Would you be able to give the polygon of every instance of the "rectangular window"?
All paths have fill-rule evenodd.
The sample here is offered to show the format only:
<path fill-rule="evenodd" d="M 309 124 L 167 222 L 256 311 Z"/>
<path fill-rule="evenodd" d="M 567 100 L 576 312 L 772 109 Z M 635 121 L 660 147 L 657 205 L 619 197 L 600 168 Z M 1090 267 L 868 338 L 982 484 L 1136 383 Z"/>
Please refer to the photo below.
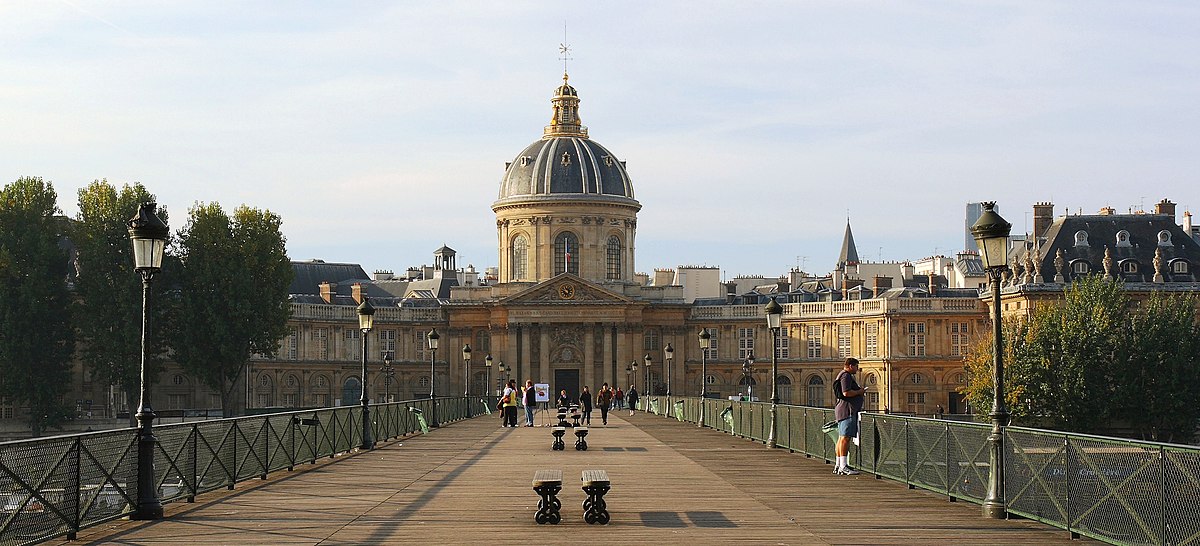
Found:
<path fill-rule="evenodd" d="M 428 342 L 427 337 L 428 331 L 419 329 L 414 331 L 414 359 L 419 362 L 424 362 Z"/>
<path fill-rule="evenodd" d="M 838 358 L 846 358 L 850 356 L 851 350 L 851 339 L 852 325 L 848 324 L 838 324 Z"/>
<path fill-rule="evenodd" d="M 787 330 L 780 328 L 778 339 L 776 340 L 777 358 L 784 359 L 789 358 L 789 341 L 790 337 Z"/>
<path fill-rule="evenodd" d="M 660 349 L 659 331 L 652 329 L 646 329 L 644 332 L 644 351 L 656 351 Z"/>
<path fill-rule="evenodd" d="M 291 408 L 298 407 L 298 394 L 283 394 L 282 397 L 283 406 Z"/>
<path fill-rule="evenodd" d="M 962 356 L 967 354 L 968 350 L 968 343 L 969 335 L 967 322 L 950 322 L 951 336 L 951 356 Z"/>
<path fill-rule="evenodd" d="M 257 394 L 256 397 L 257 403 L 257 407 L 262 408 L 266 408 L 271 406 L 271 399 L 269 394 Z"/>
<path fill-rule="evenodd" d="M 330 406 L 328 394 L 320 393 L 322 394 L 313 394 L 313 400 L 316 407 L 323 408 Z"/>
<path fill-rule="evenodd" d="M 821 356 L 821 326 L 808 326 L 807 338 L 808 356 L 809 359 L 819 359 Z"/>
<path fill-rule="evenodd" d="M 875 411 L 879 406 L 879 392 L 868 392 L 863 409 L 865 411 Z"/>
<path fill-rule="evenodd" d="M 754 349 L 754 340 L 755 328 L 738 328 L 739 347 L 738 358 L 742 360 L 746 359 L 753 355 Z"/>
<path fill-rule="evenodd" d="M 394 360 L 396 352 L 396 331 L 389 329 L 378 330 L 378 348 L 381 360 Z"/>
<path fill-rule="evenodd" d="M 911 392 L 907 394 L 907 411 L 911 413 L 920 414 L 925 414 L 925 403 L 926 393 L 922 392 Z"/>
<path fill-rule="evenodd" d="M 328 331 L 326 328 L 315 328 L 312 332 L 312 338 L 315 355 L 314 356 L 315 360 L 325 361 L 329 360 L 329 354 Z"/>
<path fill-rule="evenodd" d="M 187 409 L 187 394 L 168 394 L 168 409 Z"/>
<path fill-rule="evenodd" d="M 350 328 L 345 330 L 343 335 L 344 341 L 345 352 L 344 359 L 351 361 L 359 361 L 361 358 L 361 332 L 356 329 Z"/>
<path fill-rule="evenodd" d="M 0 401 L 0 419 L 14 419 L 15 411 L 10 397 L 3 397 Z"/>
<path fill-rule="evenodd" d="M 878 322 L 870 321 L 865 326 L 865 357 L 879 357 L 878 346 L 878 340 L 879 326 Z"/>
<path fill-rule="evenodd" d="M 925 356 L 925 344 L 926 324 L 923 322 L 908 322 L 907 329 L 909 340 L 909 356 Z"/>
<path fill-rule="evenodd" d="M 298 360 L 298 341 L 299 333 L 297 328 L 291 328 L 287 337 L 285 338 L 283 352 L 286 360 Z"/>
<path fill-rule="evenodd" d="M 705 352 L 704 357 L 709 361 L 714 361 L 717 359 L 718 349 L 718 330 L 715 328 L 708 328 L 706 329 L 711 336 L 709 342 L 710 347 Z"/>

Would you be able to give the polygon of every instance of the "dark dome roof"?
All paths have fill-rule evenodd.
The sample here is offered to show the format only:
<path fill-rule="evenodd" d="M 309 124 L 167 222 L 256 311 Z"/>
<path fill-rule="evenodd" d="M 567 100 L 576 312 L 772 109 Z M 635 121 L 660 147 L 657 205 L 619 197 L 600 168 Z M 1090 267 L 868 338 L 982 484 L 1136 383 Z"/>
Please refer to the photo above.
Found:
<path fill-rule="evenodd" d="M 633 201 L 634 196 L 632 184 L 623 163 L 601 145 L 586 138 L 564 136 L 539 140 L 526 147 L 508 166 L 500 188 L 498 203 L 509 200 L 523 200 L 531 198 L 594 198 Z"/>

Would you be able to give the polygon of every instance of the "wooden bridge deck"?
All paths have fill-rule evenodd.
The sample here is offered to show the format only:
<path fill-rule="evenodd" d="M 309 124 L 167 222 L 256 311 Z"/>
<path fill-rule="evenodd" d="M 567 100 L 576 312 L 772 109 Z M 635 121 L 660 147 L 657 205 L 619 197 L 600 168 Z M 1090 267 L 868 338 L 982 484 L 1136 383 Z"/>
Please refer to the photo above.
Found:
<path fill-rule="evenodd" d="M 865 474 L 853 477 L 834 476 L 830 465 L 782 450 L 768 450 L 761 444 L 657 416 L 620 412 L 603 428 L 595 418 L 585 453 L 574 450 L 571 436 L 564 451 L 552 451 L 549 428 L 500 428 L 498 418 L 481 417 L 417 436 L 378 445 L 377 449 L 274 474 L 268 480 L 239 483 L 236 490 L 208 493 L 192 503 L 169 503 L 164 520 L 149 522 L 120 521 L 82 531 L 76 541 L 61 544 L 404 544 L 537 544 L 603 540 L 607 543 L 774 544 L 1080 544 L 1063 531 L 1024 520 L 997 521 L 981 518 L 978 505 L 957 502 Z M 612 518 L 608 525 L 587 525 L 582 519 L 580 476 L 583 469 L 607 469 L 614 486 L 605 498 Z M 532 520 L 538 498 L 530 486 L 537 469 L 562 469 L 562 524 L 538 525 Z"/>

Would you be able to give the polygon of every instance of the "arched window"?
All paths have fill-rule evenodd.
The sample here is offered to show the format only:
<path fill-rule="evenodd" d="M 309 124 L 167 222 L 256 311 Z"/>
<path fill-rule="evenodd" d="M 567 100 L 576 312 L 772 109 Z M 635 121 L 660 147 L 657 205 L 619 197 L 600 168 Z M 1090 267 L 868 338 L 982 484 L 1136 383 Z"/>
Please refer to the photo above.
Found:
<path fill-rule="evenodd" d="M 910 377 L 910 382 L 915 385 L 923 384 L 925 380 L 922 374 L 918 373 L 913 373 Z"/>
<path fill-rule="evenodd" d="M 362 394 L 362 382 L 356 377 L 349 377 L 344 381 L 341 402 L 340 406 L 350 406 L 360 402 Z"/>
<path fill-rule="evenodd" d="M 1163 230 L 1158 233 L 1157 238 L 1159 246 L 1172 246 L 1171 240 L 1171 236 L 1170 232 L 1166 230 Z"/>
<path fill-rule="evenodd" d="M 611 280 L 617 280 L 621 279 L 621 253 L 622 251 L 620 239 L 616 236 L 609 236 L 606 251 L 606 279 Z"/>
<path fill-rule="evenodd" d="M 1085 247 L 1089 246 L 1088 241 L 1088 235 L 1086 231 L 1081 230 L 1074 233 L 1074 241 L 1076 247 Z"/>
<path fill-rule="evenodd" d="M 1137 261 L 1133 260 L 1127 260 L 1122 262 L 1121 263 L 1121 269 L 1123 273 L 1133 274 L 1137 273 L 1139 269 Z"/>
<path fill-rule="evenodd" d="M 1176 274 L 1185 275 L 1189 273 L 1189 265 L 1187 261 L 1183 259 L 1178 259 L 1171 262 L 1171 273 Z"/>
<path fill-rule="evenodd" d="M 511 280 L 524 280 L 528 278 L 528 241 L 524 235 L 518 235 L 513 241 L 511 247 Z"/>
<path fill-rule="evenodd" d="M 579 271 L 578 263 L 580 254 L 577 236 L 571 232 L 564 231 L 555 238 L 554 249 L 554 271 L 556 275 L 565 272 L 578 275 Z"/>
<path fill-rule="evenodd" d="M 808 380 L 807 387 L 807 402 L 809 406 L 818 407 L 823 407 L 825 404 L 825 387 L 823 379 L 815 375 Z"/>
<path fill-rule="evenodd" d="M 1129 239 L 1130 235 L 1128 231 L 1124 230 L 1119 230 L 1116 235 L 1116 246 L 1121 247 L 1128 247 L 1132 245 Z"/>
<path fill-rule="evenodd" d="M 1076 275 L 1085 275 L 1089 273 L 1090 269 L 1089 265 L 1086 261 L 1080 260 L 1072 263 L 1072 273 Z"/>

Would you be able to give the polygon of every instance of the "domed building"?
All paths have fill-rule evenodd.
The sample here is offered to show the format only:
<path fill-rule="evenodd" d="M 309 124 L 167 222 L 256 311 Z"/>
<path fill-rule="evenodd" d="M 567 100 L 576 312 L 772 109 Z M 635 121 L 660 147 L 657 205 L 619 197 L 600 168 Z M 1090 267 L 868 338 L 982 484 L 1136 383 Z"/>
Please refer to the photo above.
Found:
<path fill-rule="evenodd" d="M 544 128 L 542 138 L 526 147 L 506 167 L 498 197 L 492 207 L 496 214 L 499 245 L 499 278 L 501 282 L 542 281 L 565 272 L 596 282 L 616 281 L 629 283 L 633 276 L 636 215 L 642 206 L 634 197 L 632 183 L 623 161 L 610 151 L 590 138 L 579 117 L 579 96 L 564 73 L 562 85 L 555 90 L 551 123 Z"/>

